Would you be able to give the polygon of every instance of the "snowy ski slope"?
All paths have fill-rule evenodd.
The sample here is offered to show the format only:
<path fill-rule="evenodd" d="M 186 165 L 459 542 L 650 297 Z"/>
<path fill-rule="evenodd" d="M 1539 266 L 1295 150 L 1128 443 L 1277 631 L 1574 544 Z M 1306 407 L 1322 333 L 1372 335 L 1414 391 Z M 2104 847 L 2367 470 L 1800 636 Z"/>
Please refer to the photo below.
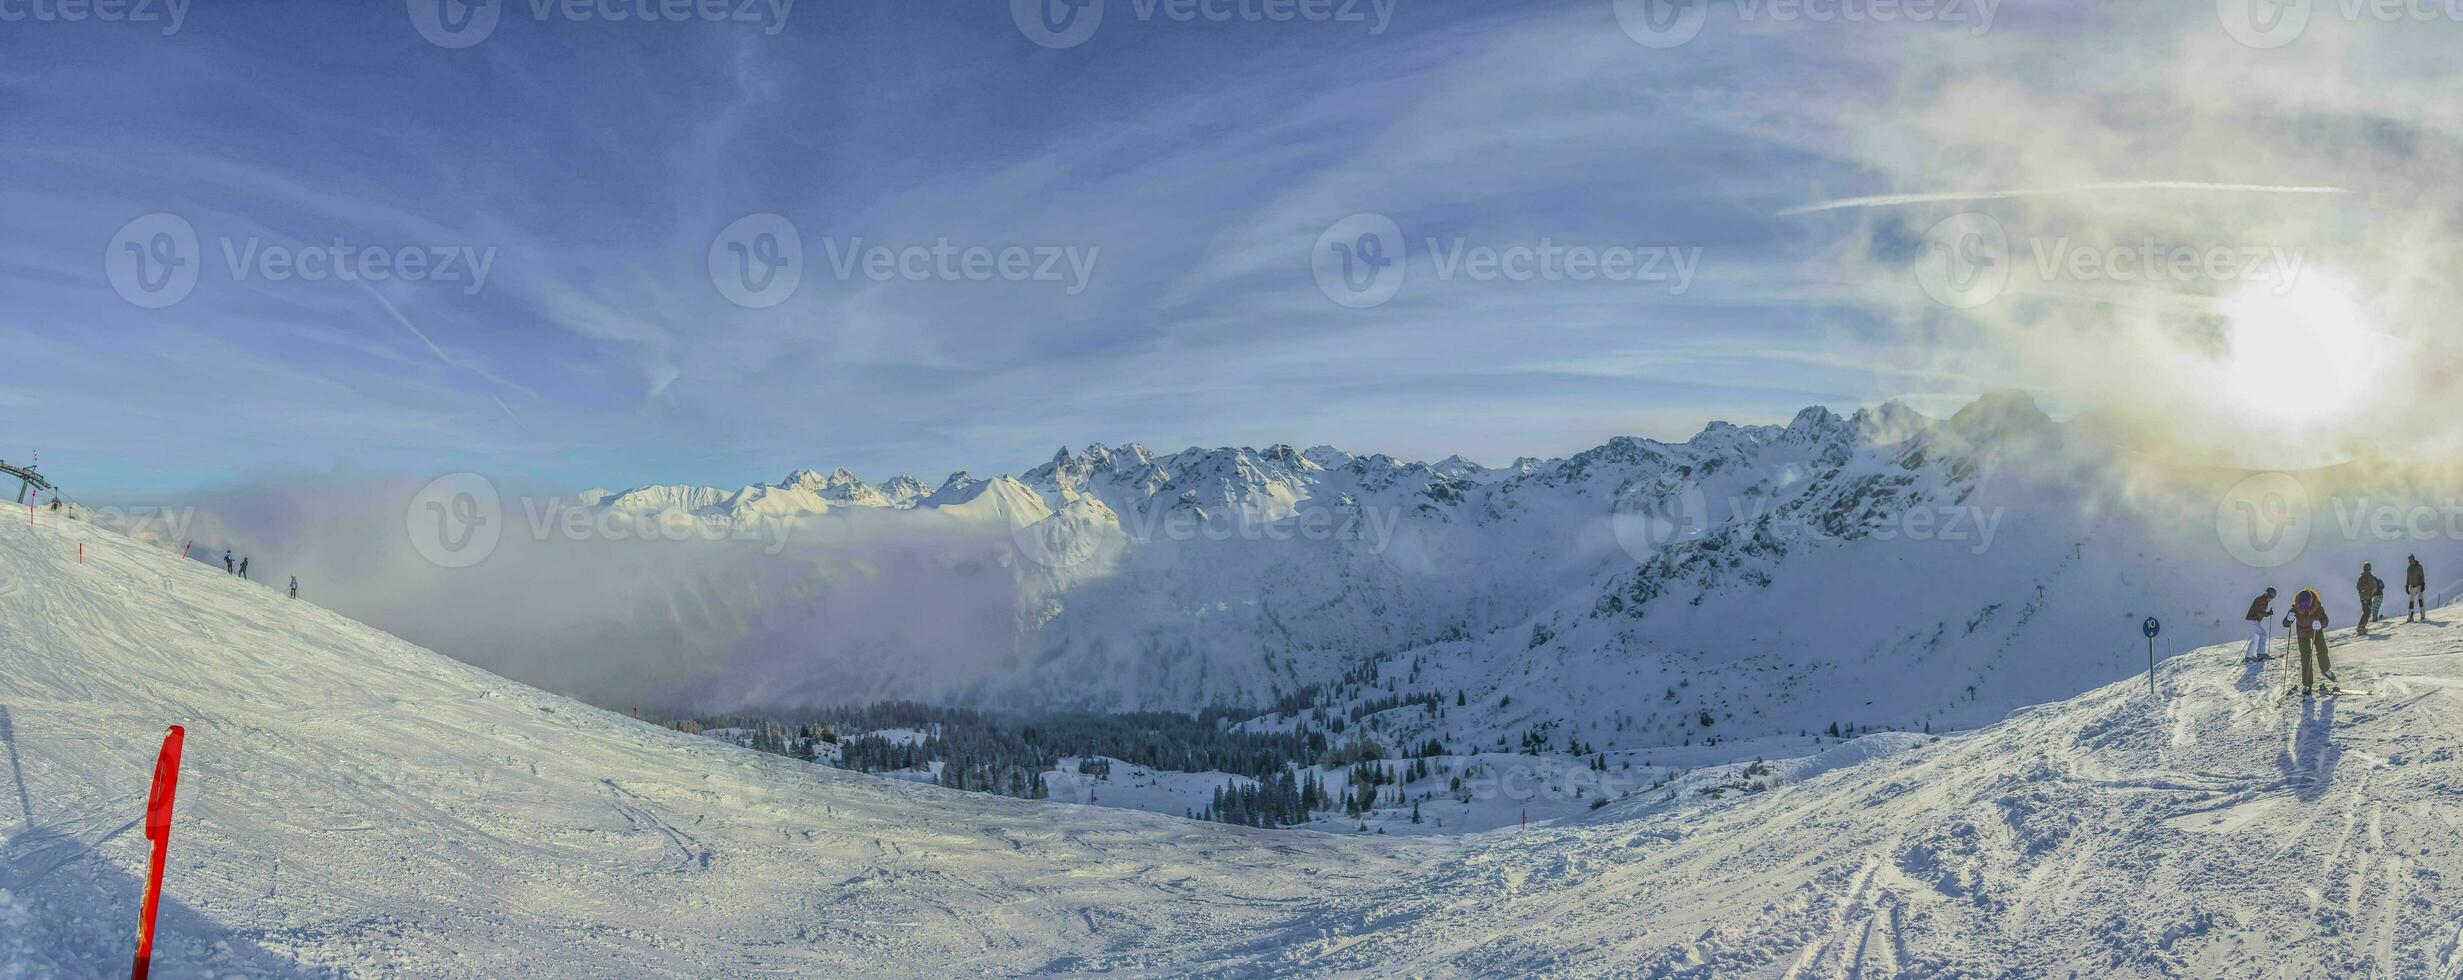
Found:
<path fill-rule="evenodd" d="M 2367 640 L 2341 639 L 2340 671 L 2372 694 L 2287 703 L 2271 670 L 2214 647 L 2166 662 L 2156 703 L 2138 677 L 1964 735 L 1875 735 L 1762 775 L 1760 792 L 1703 793 L 1743 774 L 1711 769 L 1564 824 L 1457 838 L 1409 839 L 1256 831 L 1126 811 L 999 799 L 850 775 L 660 729 L 506 681 L 177 556 L 47 515 L 0 525 L 0 702 L 11 776 L 0 797 L 0 976 L 110 975 L 125 969 L 144 854 L 133 825 L 162 726 L 188 726 L 187 760 L 157 957 L 165 975 L 1007 975 L 1028 973 L 1817 976 L 1883 975 L 2463 976 L 2463 788 L 2456 731 L 2463 718 L 2463 638 L 2450 611 Z"/>

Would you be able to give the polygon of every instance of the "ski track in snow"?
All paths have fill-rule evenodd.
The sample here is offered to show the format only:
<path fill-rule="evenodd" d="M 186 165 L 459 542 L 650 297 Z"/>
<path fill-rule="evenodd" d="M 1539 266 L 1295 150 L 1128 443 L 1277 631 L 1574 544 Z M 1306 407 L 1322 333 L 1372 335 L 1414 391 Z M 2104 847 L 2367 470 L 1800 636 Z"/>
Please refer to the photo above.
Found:
<path fill-rule="evenodd" d="M 2369 695 L 2284 701 L 2278 673 L 2239 664 L 2237 645 L 2194 651 L 2162 665 L 2160 705 L 2127 680 L 1960 735 L 1869 737 L 1854 760 L 1762 792 L 1703 798 L 1678 783 L 1570 821 L 1465 837 L 1404 839 L 1251 830 L 1128 811 L 978 796 L 830 770 L 661 729 L 493 677 L 263 587 L 77 524 L 0 527 L 0 692 L 15 760 L 0 830 L 0 975 L 112 975 L 125 967 L 146 845 L 132 830 L 164 724 L 190 729 L 158 959 L 166 975 L 949 975 L 1924 976 L 2454 976 L 2463 971 L 2463 781 L 2456 776 L 2463 701 L 2463 633 L 2438 620 L 2339 648 L 2338 670 Z"/>

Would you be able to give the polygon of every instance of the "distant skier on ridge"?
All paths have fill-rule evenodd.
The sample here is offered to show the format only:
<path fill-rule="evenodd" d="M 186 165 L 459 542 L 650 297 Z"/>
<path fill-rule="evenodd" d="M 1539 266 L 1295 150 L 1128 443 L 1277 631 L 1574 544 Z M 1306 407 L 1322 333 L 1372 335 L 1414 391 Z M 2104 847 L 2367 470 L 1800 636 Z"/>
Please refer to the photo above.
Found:
<path fill-rule="evenodd" d="M 296 575 L 292 575 L 290 579 L 288 588 L 289 598 L 296 600 L 299 588 L 299 584 Z"/>
<path fill-rule="evenodd" d="M 2356 631 L 2358 635 L 2366 636 L 2371 623 L 2379 618 L 2384 588 L 2384 582 L 2373 574 L 2371 563 L 2365 562 L 2356 585 L 2360 606 L 2359 622 Z"/>
<path fill-rule="evenodd" d="M 2297 595 L 2292 611 L 2282 623 L 2288 627 L 2296 626 L 2301 655 L 2302 677 L 2301 694 L 2314 694 L 2316 675 L 2322 675 L 2329 684 L 2339 687 L 2339 681 L 2331 671 L 2326 632 L 2329 626 L 2329 620 L 2322 601 L 2314 589 L 2305 589 Z"/>
<path fill-rule="evenodd" d="M 2422 622 L 2426 622 L 2426 578 L 2425 571 L 2417 556 L 2409 556 L 2406 574 L 2407 610 L 2407 623 L 2413 622 L 2416 618 Z"/>
<path fill-rule="evenodd" d="M 240 559 L 238 566 L 238 575 L 243 579 L 248 579 L 248 571 L 249 559 L 245 557 Z"/>
<path fill-rule="evenodd" d="M 224 559 L 227 574 L 236 574 L 233 557 L 230 550 L 226 549 Z"/>
<path fill-rule="evenodd" d="M 2243 660 L 2254 661 L 2266 659 L 2269 636 L 2268 624 L 2272 616 L 2271 604 L 2278 594 L 2274 587 L 2270 586 L 2251 603 L 2246 618 L 2253 634 Z"/>

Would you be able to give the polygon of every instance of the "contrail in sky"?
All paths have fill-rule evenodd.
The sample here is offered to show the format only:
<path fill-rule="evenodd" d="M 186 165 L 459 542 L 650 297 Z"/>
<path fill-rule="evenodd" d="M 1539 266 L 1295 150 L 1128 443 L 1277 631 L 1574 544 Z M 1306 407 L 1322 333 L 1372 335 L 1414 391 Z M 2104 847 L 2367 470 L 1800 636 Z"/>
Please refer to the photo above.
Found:
<path fill-rule="evenodd" d="M 1799 206 L 1776 212 L 1780 217 L 1836 209 L 1963 201 L 1993 200 L 2106 191 L 2175 190 L 2293 194 L 2340 194 L 2349 192 L 2340 187 L 2197 182 L 2193 181 L 2127 181 L 2095 183 L 2045 188 L 1877 195 L 1845 198 Z"/>

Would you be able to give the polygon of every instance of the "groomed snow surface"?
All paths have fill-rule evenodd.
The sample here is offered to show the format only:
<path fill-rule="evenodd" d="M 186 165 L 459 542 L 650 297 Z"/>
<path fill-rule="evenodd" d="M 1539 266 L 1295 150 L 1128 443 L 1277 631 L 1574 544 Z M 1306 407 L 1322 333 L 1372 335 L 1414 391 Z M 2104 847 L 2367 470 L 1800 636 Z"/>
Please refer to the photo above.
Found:
<path fill-rule="evenodd" d="M 11 781 L 0 788 L 0 976 L 113 976 L 127 968 L 146 853 L 135 824 L 163 727 L 184 724 L 189 736 L 156 962 L 159 975 L 633 976 L 1089 974 L 2444 976 L 2463 974 L 2463 782 L 2456 773 L 2463 648 L 2453 611 L 2361 641 L 2339 632 L 2338 671 L 2365 695 L 2284 700 L 2278 662 L 2242 665 L 2237 649 L 2202 649 L 2163 664 L 2157 700 L 2139 677 L 1963 735 L 1879 735 L 1755 774 L 1709 770 L 1573 820 L 1492 834 L 1414 839 L 1250 830 L 1122 810 L 994 798 L 839 772 L 661 729 L 502 680 L 215 569 L 48 515 L 0 525 L 0 703 Z"/>

